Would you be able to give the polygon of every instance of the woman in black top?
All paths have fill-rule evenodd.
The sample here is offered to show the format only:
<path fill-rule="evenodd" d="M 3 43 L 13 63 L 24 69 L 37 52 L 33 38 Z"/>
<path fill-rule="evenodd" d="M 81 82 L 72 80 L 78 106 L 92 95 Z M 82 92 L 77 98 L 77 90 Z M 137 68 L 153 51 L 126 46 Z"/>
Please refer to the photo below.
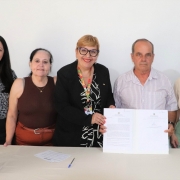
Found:
<path fill-rule="evenodd" d="M 9 53 L 7 44 L 6 43 L 6 42 L 2 36 L 0 36 L 0 144 L 4 144 L 6 135 L 5 127 L 6 121 L 6 116 L 8 108 L 8 102 L 10 90 L 13 82 L 16 77 L 15 73 L 11 70 L 11 66 Z"/>
<path fill-rule="evenodd" d="M 54 146 L 65 146 L 88 147 L 102 147 L 102 135 L 99 131 L 99 125 L 105 124 L 105 118 L 103 115 L 103 108 L 114 108 L 114 103 L 108 69 L 104 66 L 100 64 L 96 63 L 99 52 L 99 43 L 96 37 L 89 35 L 85 35 L 77 41 L 76 51 L 75 49 L 77 61 L 65 66 L 58 71 L 57 76 L 57 83 L 55 89 L 55 107 L 58 113 L 57 123 L 55 128 L 54 139 Z"/>

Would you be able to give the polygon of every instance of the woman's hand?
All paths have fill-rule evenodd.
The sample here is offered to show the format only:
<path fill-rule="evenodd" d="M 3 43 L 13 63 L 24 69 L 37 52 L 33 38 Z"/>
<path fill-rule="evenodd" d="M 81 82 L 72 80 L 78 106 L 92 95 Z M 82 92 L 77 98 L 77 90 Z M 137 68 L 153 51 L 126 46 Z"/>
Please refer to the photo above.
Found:
<path fill-rule="evenodd" d="M 4 147 L 8 147 L 6 146 L 11 145 L 11 143 L 7 142 L 5 142 L 4 145 Z"/>
<path fill-rule="evenodd" d="M 104 123 L 101 125 L 100 126 L 99 132 L 103 134 L 104 133 L 105 133 L 107 128 L 106 127 L 105 125 L 104 127 Z M 113 105 L 110 105 L 109 108 L 117 108 Z"/>
<path fill-rule="evenodd" d="M 99 132 L 103 134 L 104 133 L 105 133 L 107 128 L 105 127 L 107 126 L 101 125 L 100 128 Z"/>
<path fill-rule="evenodd" d="M 106 117 L 99 113 L 94 113 L 92 116 L 92 120 L 91 124 L 95 124 L 102 125 L 105 123 Z"/>
<path fill-rule="evenodd" d="M 117 108 L 113 105 L 110 105 L 109 108 Z"/>

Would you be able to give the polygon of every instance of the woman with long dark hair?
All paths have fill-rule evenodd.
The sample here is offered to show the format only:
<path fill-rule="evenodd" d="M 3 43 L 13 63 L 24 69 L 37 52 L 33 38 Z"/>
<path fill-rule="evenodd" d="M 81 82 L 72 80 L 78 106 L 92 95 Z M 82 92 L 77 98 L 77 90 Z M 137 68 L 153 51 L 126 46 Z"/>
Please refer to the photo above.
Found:
<path fill-rule="evenodd" d="M 8 47 L 6 42 L 2 36 L 0 36 L 0 144 L 4 144 L 6 136 L 5 123 L 6 125 L 6 116 L 8 108 L 8 102 L 10 90 L 14 80 L 16 79 L 16 76 L 14 72 L 11 68 L 10 58 L 9 53 Z"/>

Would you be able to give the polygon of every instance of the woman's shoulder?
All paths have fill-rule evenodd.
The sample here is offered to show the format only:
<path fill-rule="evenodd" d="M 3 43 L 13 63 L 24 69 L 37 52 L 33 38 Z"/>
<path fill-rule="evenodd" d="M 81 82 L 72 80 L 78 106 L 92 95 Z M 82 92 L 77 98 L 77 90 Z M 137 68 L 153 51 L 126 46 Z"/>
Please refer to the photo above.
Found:
<path fill-rule="evenodd" d="M 77 61 L 75 61 L 71 63 L 66 65 L 59 69 L 58 74 L 60 72 L 61 73 L 65 73 L 71 70 L 75 70 L 73 69 L 77 70 Z"/>
<path fill-rule="evenodd" d="M 48 76 L 48 81 L 52 83 L 53 81 L 53 84 L 56 84 L 57 76 L 51 77 L 53 76 Z"/>
<path fill-rule="evenodd" d="M 24 78 L 19 78 L 15 79 L 15 80 L 13 84 L 13 86 L 19 86 L 24 85 L 24 80 L 25 82 Z"/>
<path fill-rule="evenodd" d="M 55 76 L 53 77 L 54 83 L 55 84 L 56 84 L 57 78 L 57 76 Z"/>
<path fill-rule="evenodd" d="M 175 85 L 180 85 L 180 78 L 179 78 L 175 81 Z"/>
<path fill-rule="evenodd" d="M 109 69 L 105 66 L 101 64 L 97 63 L 95 64 L 94 65 L 95 69 L 98 71 L 102 71 L 107 72 L 108 70 Z"/>
<path fill-rule="evenodd" d="M 24 86 L 25 82 L 23 78 L 17 78 L 14 82 L 11 89 L 11 94 L 14 94 L 18 99 L 20 97 L 24 89 Z"/>
<path fill-rule="evenodd" d="M 94 65 L 99 68 L 106 69 L 107 69 L 107 67 L 101 64 L 97 63 Z"/>
<path fill-rule="evenodd" d="M 74 62 L 64 66 L 62 68 L 61 67 L 57 73 L 58 74 L 62 74 L 64 76 L 68 77 L 74 75 L 74 73 L 77 73 L 77 61 L 74 61 Z"/>
<path fill-rule="evenodd" d="M 180 88 L 180 78 L 179 78 L 175 81 L 174 86 L 175 91 L 179 90 Z"/>

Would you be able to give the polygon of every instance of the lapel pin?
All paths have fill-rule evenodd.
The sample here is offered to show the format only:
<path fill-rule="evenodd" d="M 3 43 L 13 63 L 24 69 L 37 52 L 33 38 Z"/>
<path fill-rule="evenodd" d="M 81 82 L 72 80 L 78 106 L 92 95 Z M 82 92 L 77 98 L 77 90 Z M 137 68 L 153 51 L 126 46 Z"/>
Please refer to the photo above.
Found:
<path fill-rule="evenodd" d="M 105 85 L 104 82 L 103 85 Z"/>

